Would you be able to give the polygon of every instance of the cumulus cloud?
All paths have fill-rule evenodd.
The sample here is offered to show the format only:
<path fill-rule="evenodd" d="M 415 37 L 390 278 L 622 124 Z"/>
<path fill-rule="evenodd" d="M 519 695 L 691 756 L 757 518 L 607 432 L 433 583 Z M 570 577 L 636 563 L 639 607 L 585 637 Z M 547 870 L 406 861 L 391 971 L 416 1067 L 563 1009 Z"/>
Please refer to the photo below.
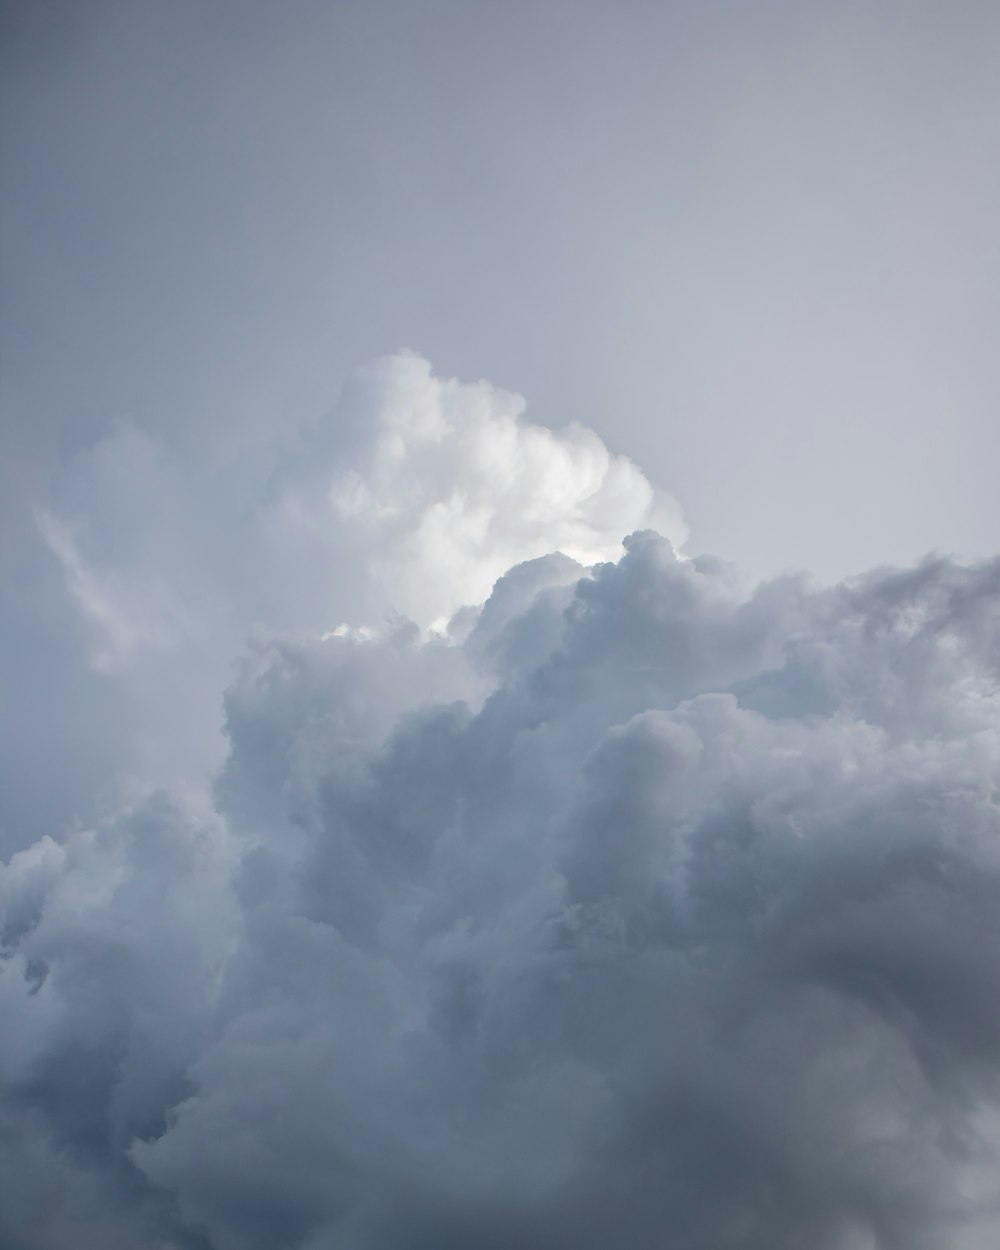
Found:
<path fill-rule="evenodd" d="M 155 791 L 100 819 L 20 849 L 0 872 L 2 931 L 0 1239 L 5 1246 L 59 1250 L 69 1244 L 224 1250 L 442 1250 L 670 1245 L 675 1250 L 987 1250 L 1000 1232 L 1000 652 L 1000 562 L 965 567 L 942 557 L 822 590 L 799 576 L 748 587 L 720 560 L 678 558 L 674 543 L 642 525 L 679 523 L 638 472 L 580 430 L 558 435 L 524 424 L 517 402 L 487 387 L 437 381 L 420 358 L 404 355 L 361 374 L 336 412 L 264 475 L 248 532 L 255 564 L 285 615 L 263 619 L 229 678 L 224 701 L 226 756 L 208 798 Z M 251 600 L 214 576 L 211 534 L 189 560 L 236 616 Z M 328 560 L 350 550 L 362 561 L 326 599 Z"/>
<path fill-rule="evenodd" d="M 222 459 L 195 455 L 124 423 L 76 458 L 60 484 L 57 505 L 37 510 L 38 529 L 64 570 L 70 595 L 94 631 L 94 654 L 99 663 L 126 662 L 138 646 L 177 648 L 229 617 L 244 631 L 249 620 L 280 628 L 373 624 L 396 612 L 424 627 L 467 604 L 480 606 L 508 567 L 557 551 L 588 565 L 620 554 L 622 536 L 637 528 L 654 527 L 679 546 L 687 536 L 678 505 L 625 457 L 610 453 L 596 434 L 578 425 L 555 431 L 525 420 L 523 399 L 483 382 L 471 384 L 435 376 L 428 362 L 414 353 L 399 353 L 357 371 L 326 418 Z"/>
<path fill-rule="evenodd" d="M 485 382 L 470 385 L 434 377 L 426 360 L 406 353 L 360 373 L 346 397 L 337 463 L 325 497 L 338 522 L 360 546 L 366 567 L 396 609 L 423 625 L 464 605 L 483 603 L 497 578 L 513 565 L 557 551 L 588 565 L 618 555 L 623 534 L 644 526 L 656 527 L 678 545 L 687 536 L 676 503 L 655 490 L 633 462 L 611 453 L 591 430 L 575 425 L 558 432 L 523 421 L 524 401 Z"/>
<path fill-rule="evenodd" d="M 20 782 L 45 748 L 51 763 L 45 819 L 58 823 L 101 814 L 91 796 L 160 782 L 203 785 L 225 756 L 218 730 L 221 692 L 250 629 L 331 632 L 341 627 L 379 630 L 396 615 L 438 629 L 463 605 L 481 606 L 496 580 L 511 566 L 555 551 L 588 564 L 620 554 L 623 534 L 652 525 L 679 544 L 686 535 L 679 508 L 625 457 L 611 454 L 597 436 L 578 425 L 554 431 L 526 420 L 522 399 L 488 385 L 440 378 L 413 352 L 378 360 L 356 373 L 324 419 L 222 450 L 184 444 L 124 422 L 67 462 L 35 509 L 24 545 L 26 573 L 4 612 L 5 633 L 26 641 L 0 661 L 4 683 L 13 689 L 51 684 L 60 664 L 60 727 L 37 725 L 30 749 L 21 745 L 25 727 L 7 746 L 9 766 L 0 795 L 0 849 L 8 852 L 49 831 Z M 100 738 L 116 745 L 100 759 L 90 727 L 96 714 L 105 721 Z M 104 768 L 88 786 L 78 775 L 83 757 Z M 43 654 L 26 640 L 41 630 L 52 635 Z M 25 598 L 42 619 L 22 620 Z"/>

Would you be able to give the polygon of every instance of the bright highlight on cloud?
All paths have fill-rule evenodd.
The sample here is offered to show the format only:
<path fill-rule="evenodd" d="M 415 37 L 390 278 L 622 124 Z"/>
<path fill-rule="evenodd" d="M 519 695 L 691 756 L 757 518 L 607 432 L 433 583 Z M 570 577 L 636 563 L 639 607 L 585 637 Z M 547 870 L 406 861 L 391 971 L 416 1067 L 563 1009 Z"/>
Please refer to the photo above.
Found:
<path fill-rule="evenodd" d="M 460 606 L 485 602 L 496 579 L 515 564 L 556 551 L 587 565 L 618 556 L 623 535 L 639 527 L 655 527 L 679 545 L 687 535 L 676 502 L 653 488 L 634 463 L 612 454 L 592 431 L 576 425 L 556 432 L 523 420 L 524 400 L 483 382 L 471 385 L 435 377 L 427 361 L 410 352 L 380 361 L 357 375 L 329 424 L 307 443 L 308 470 L 300 460 L 273 508 L 283 520 L 352 555 L 364 571 L 370 596 L 424 626 L 450 617 Z"/>
<path fill-rule="evenodd" d="M 134 642 L 115 679 L 138 682 L 144 663 L 223 684 L 227 758 L 207 795 L 154 790 L 82 827 L 58 829 L 13 854 L 0 872 L 4 962 L 0 966 L 0 1244 L 21 1250 L 95 1244 L 114 1250 L 434 1250 L 663 1248 L 674 1250 L 988 1250 L 1000 1231 L 1000 653 L 1000 562 L 966 567 L 942 558 L 821 591 L 795 576 L 747 590 L 721 561 L 676 557 L 684 533 L 676 507 L 586 430 L 551 432 L 524 422 L 519 401 L 488 386 L 437 380 L 418 356 L 384 360 L 355 378 L 329 420 L 220 486 L 156 448 L 138 457 L 152 507 L 125 542 L 101 542 L 132 504 L 105 492 L 91 515 L 64 515 L 46 535 L 84 612 L 122 590 L 113 619 L 141 619 L 143 585 L 158 586 L 169 638 Z M 92 455 L 79 480 L 126 458 L 122 442 Z M 193 522 L 170 519 L 183 493 Z"/>

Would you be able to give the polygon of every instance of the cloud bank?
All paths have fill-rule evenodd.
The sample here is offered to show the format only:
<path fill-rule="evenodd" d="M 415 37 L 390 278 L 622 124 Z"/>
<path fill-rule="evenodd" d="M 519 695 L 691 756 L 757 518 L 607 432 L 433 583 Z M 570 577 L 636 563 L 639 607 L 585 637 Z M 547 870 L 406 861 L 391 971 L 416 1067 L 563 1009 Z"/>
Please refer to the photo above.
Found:
<path fill-rule="evenodd" d="M 686 1250 L 988 1250 L 1000 1229 L 1000 561 L 966 567 L 940 557 L 822 590 L 795 576 L 749 588 L 720 560 L 677 557 L 684 534 L 677 508 L 585 430 L 556 433 L 525 423 L 516 397 L 435 378 L 424 360 L 405 354 L 357 376 L 328 422 L 227 471 L 228 489 L 126 431 L 75 470 L 84 511 L 48 507 L 48 542 L 107 681 L 137 682 L 146 665 L 224 683 L 225 759 L 208 793 L 146 788 L 94 819 L 19 846 L 0 870 L 3 960 L 0 964 L 0 1243 L 14 1250 L 62 1250 L 70 1244 L 169 1250 L 659 1249 Z M 131 499 L 89 489 L 110 463 L 134 465 Z M 184 708 L 171 708 L 169 733 L 182 733 Z M 219 677 L 225 648 L 241 658 Z"/>
<path fill-rule="evenodd" d="M 11 594 L 0 610 L 0 627 L 13 644 L 0 659 L 0 679 L 19 705 L 18 727 L 4 739 L 0 781 L 0 853 L 18 849 L 76 818 L 96 819 L 111 790 L 132 794 L 154 780 L 184 787 L 203 786 L 224 757 L 220 698 L 248 632 L 381 628 L 397 615 L 439 629 L 461 606 L 482 604 L 496 579 L 512 565 L 555 551 L 588 564 L 620 555 L 623 535 L 650 525 L 680 544 L 687 534 L 677 504 L 624 457 L 612 455 L 592 432 L 576 425 L 555 432 L 524 419 L 522 399 L 481 382 L 471 385 L 436 377 L 422 357 L 404 352 L 359 369 L 324 420 L 214 451 L 125 423 L 74 457 L 35 505 L 22 540 L 22 566 L 10 573 Z M 37 693 L 51 688 L 57 718 Z"/>

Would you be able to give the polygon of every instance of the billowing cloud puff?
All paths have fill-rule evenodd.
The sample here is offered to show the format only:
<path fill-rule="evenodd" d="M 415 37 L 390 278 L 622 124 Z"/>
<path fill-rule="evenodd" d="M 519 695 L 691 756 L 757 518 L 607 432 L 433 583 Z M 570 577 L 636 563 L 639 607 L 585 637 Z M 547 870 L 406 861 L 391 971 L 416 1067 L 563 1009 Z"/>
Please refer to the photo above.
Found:
<path fill-rule="evenodd" d="M 484 382 L 470 384 L 434 376 L 426 359 L 403 352 L 360 369 L 324 420 L 222 459 L 194 458 L 126 424 L 77 457 L 61 487 L 61 504 L 37 510 L 39 532 L 64 569 L 69 593 L 93 629 L 95 662 L 104 669 L 126 664 L 139 647 L 183 647 L 227 618 L 285 628 L 379 623 L 387 613 L 400 613 L 424 627 L 466 605 L 482 605 L 498 577 L 515 564 L 557 551 L 588 565 L 620 555 L 622 536 L 638 528 L 653 527 L 679 545 L 687 535 L 677 504 L 624 457 L 611 454 L 594 432 L 577 425 L 556 432 L 523 419 L 524 400 Z"/>
<path fill-rule="evenodd" d="M 370 573 L 394 607 L 422 625 L 450 615 L 463 604 L 482 604 L 499 576 L 515 564 L 556 551 L 588 565 L 620 554 L 622 534 L 649 525 L 679 544 L 687 536 L 676 503 L 653 488 L 638 468 L 624 457 L 612 455 L 592 431 L 576 425 L 557 432 L 523 421 L 524 400 L 482 382 L 470 385 L 434 377 L 425 359 L 404 353 L 360 373 L 344 398 L 332 479 L 323 478 L 325 499 L 340 525 L 360 547 Z M 322 508 L 315 509 L 321 524 L 329 524 Z"/>
<path fill-rule="evenodd" d="M 407 357 L 358 381 L 350 411 L 396 415 L 338 435 L 337 452 L 358 474 L 290 466 L 272 477 L 260 517 L 289 517 L 287 479 L 302 482 L 300 518 L 343 514 L 344 533 L 371 532 L 372 577 L 395 585 L 422 622 L 475 598 L 475 562 L 515 558 L 487 598 L 429 634 L 402 614 L 371 629 L 258 629 L 225 691 L 226 760 L 206 800 L 157 792 L 102 820 L 20 850 L 2 870 L 0 1242 L 20 1250 L 60 1250 L 70 1244 L 193 1250 L 438 1250 L 634 1246 L 639 1250 L 988 1250 L 1000 1231 L 1000 562 L 966 567 L 942 558 L 823 590 L 796 576 L 748 589 L 718 560 L 678 560 L 670 541 L 648 530 L 632 534 L 620 559 L 597 503 L 631 475 L 585 437 L 529 433 L 494 391 L 434 382 L 421 361 Z M 419 522 L 447 499 L 456 533 Z M 562 498 L 548 554 L 540 544 L 546 507 Z M 432 600 L 406 578 L 409 560 L 436 586 Z M 521 491 L 537 481 L 537 509 Z"/>
<path fill-rule="evenodd" d="M 576 425 L 557 432 L 525 420 L 523 400 L 483 382 L 471 385 L 436 377 L 421 356 L 404 353 L 378 360 L 356 374 L 324 419 L 226 449 L 180 444 L 125 423 L 69 462 L 34 511 L 27 576 L 0 622 L 13 639 L 49 634 L 44 650 L 25 641 L 14 660 L 0 659 L 0 677 L 10 690 L 24 689 L 24 718 L 4 753 L 12 762 L 0 788 L 0 852 L 49 832 L 47 822 L 99 815 L 92 796 L 129 782 L 203 785 L 222 759 L 220 694 L 251 626 L 273 631 L 378 628 L 398 614 L 422 627 L 440 626 L 462 605 L 482 605 L 500 575 L 516 564 L 556 551 L 585 564 L 618 556 L 625 533 L 652 525 L 678 545 L 686 533 L 677 505 L 623 456 L 612 455 L 595 434 Z M 31 692 L 54 682 L 59 673 L 60 725 L 35 724 Z M 20 794 L 19 777 L 34 769 L 43 750 L 50 764 L 43 818 L 36 798 Z M 104 767 L 88 788 L 80 764 L 85 758 Z"/>

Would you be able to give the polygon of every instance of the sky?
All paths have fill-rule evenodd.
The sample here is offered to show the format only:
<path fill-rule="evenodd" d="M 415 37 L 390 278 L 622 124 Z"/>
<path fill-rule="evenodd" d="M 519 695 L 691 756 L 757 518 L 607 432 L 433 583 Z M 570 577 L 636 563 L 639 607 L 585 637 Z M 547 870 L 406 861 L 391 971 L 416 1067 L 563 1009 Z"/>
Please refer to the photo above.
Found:
<path fill-rule="evenodd" d="M 1000 323 L 1000 9 L 989 3 L 350 2 L 7 2 L 0 9 L 0 1237 L 4 1250 L 508 1250 L 803 1250 L 993 1250 L 1000 1230 L 1000 528 L 997 327 Z"/>
<path fill-rule="evenodd" d="M 128 420 L 185 445 L 209 449 L 328 410 L 351 367 L 407 346 L 449 375 L 487 379 L 527 396 L 536 421 L 555 427 L 578 419 L 682 495 L 697 549 L 722 552 L 758 576 L 803 567 L 828 580 L 939 550 L 973 557 L 991 554 L 1000 523 L 989 467 L 997 455 L 995 339 L 1000 285 L 1000 111 L 995 72 L 1000 16 L 992 3 L 601 3 L 334 3 L 46 2 L 3 6 L 4 425 L 11 452 L 41 475 L 113 421 Z"/>

